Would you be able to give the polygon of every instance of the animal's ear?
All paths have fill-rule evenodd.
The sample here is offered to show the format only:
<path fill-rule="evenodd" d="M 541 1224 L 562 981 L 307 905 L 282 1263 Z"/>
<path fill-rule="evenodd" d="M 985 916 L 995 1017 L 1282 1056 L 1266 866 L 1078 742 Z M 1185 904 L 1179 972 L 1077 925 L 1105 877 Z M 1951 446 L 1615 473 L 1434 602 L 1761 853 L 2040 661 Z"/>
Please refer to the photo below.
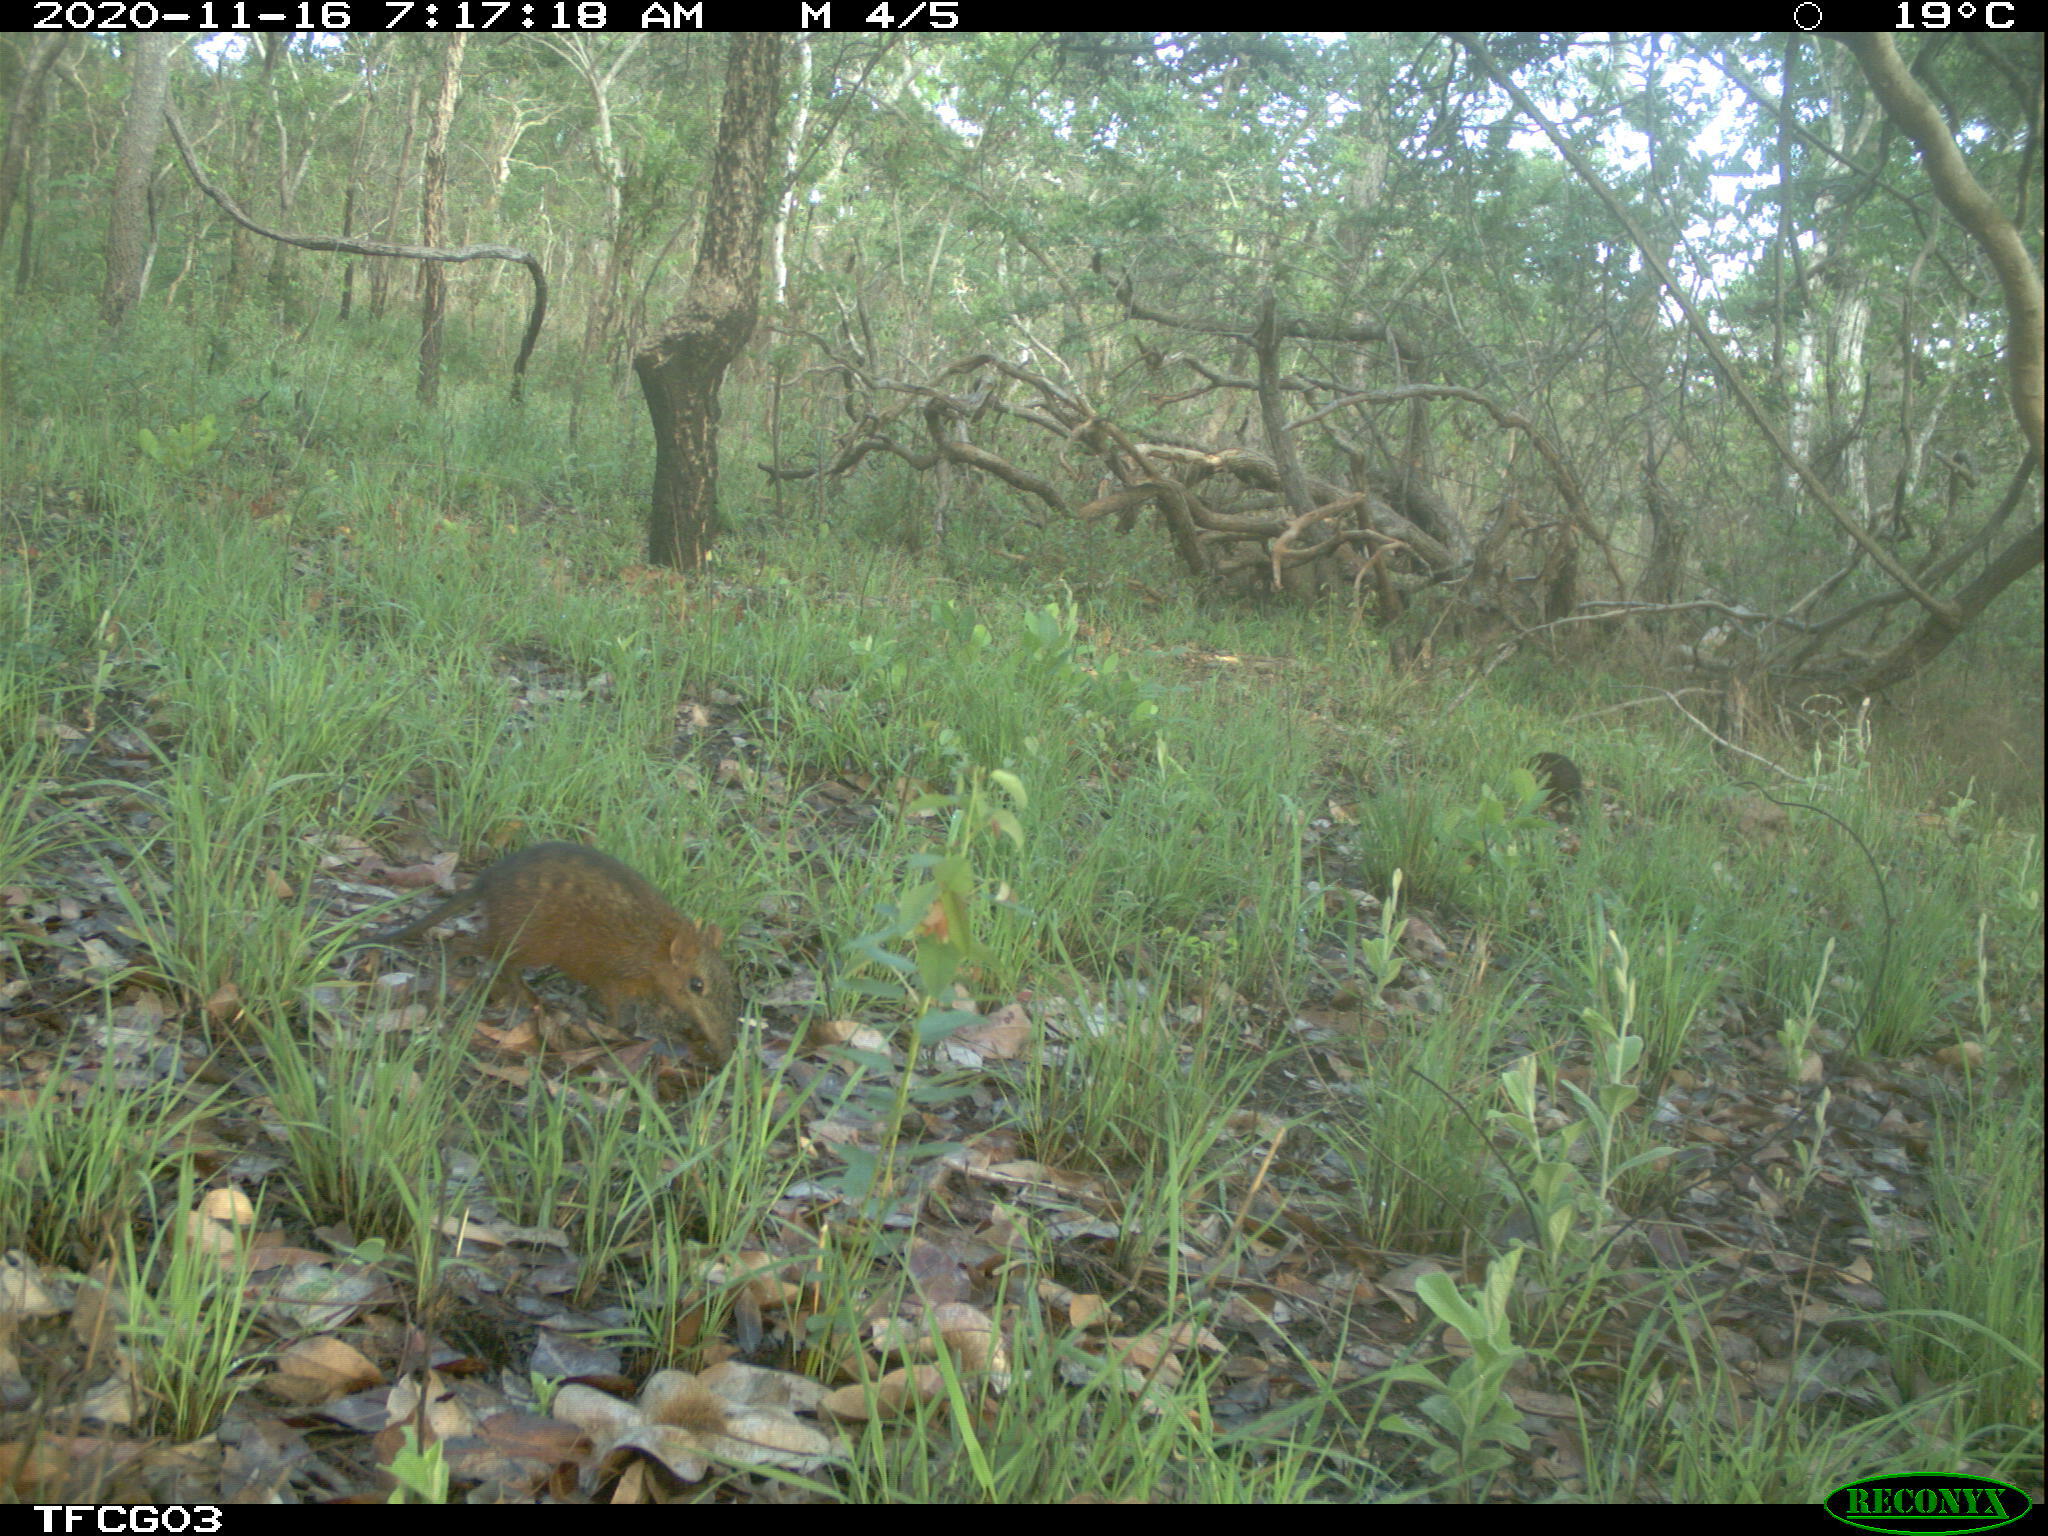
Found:
<path fill-rule="evenodd" d="M 669 947 L 670 959 L 679 964 L 686 964 L 705 951 L 716 951 L 723 942 L 723 930 L 714 925 L 697 925 L 686 921 L 674 932 Z"/>

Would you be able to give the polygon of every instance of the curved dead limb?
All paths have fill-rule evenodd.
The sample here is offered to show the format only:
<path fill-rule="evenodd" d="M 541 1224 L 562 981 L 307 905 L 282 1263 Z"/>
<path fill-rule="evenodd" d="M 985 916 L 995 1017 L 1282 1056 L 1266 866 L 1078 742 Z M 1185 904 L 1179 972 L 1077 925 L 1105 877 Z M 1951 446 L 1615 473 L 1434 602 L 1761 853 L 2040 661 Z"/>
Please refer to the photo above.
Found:
<path fill-rule="evenodd" d="M 445 263 L 460 263 L 490 258 L 522 264 L 530 275 L 534 294 L 526 328 L 513 368 L 513 397 L 520 397 L 525 372 L 547 312 L 548 284 L 539 258 L 514 246 L 474 245 L 457 248 L 432 248 L 350 238 L 299 235 L 271 229 L 249 216 L 230 194 L 209 179 L 200 168 L 175 113 L 166 108 L 165 119 L 182 161 L 197 187 L 239 225 L 256 234 L 276 242 L 312 251 Z"/>

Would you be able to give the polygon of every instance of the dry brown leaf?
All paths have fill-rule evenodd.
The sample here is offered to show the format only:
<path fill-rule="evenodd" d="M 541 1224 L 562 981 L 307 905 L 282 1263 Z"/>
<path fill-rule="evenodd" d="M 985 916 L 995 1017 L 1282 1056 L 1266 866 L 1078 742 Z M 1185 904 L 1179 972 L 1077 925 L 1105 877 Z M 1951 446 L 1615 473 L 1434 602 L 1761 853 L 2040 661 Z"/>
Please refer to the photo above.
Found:
<path fill-rule="evenodd" d="M 255 1206 L 241 1190 L 217 1187 L 202 1198 L 198 1209 L 184 1213 L 179 1226 L 184 1240 L 192 1250 L 223 1260 L 232 1259 L 256 1241 L 256 1234 L 249 1230 L 256 1219 Z"/>
<path fill-rule="evenodd" d="M 960 1302 L 949 1302 L 936 1307 L 931 1314 L 930 1327 L 936 1330 L 940 1341 L 967 1371 L 1007 1371 L 1007 1361 L 1000 1337 L 988 1315 L 979 1308 Z M 930 1353 L 932 1343 L 927 1335 L 922 1353 Z"/>
<path fill-rule="evenodd" d="M 300 1406 L 323 1403 L 379 1384 L 384 1379 L 376 1366 L 353 1346 L 331 1335 L 297 1341 L 275 1357 L 276 1370 L 264 1383 L 275 1395 Z"/>
<path fill-rule="evenodd" d="M 636 1451 L 657 1461 L 673 1475 L 686 1482 L 701 1481 L 709 1472 L 709 1457 L 697 1434 L 686 1428 L 663 1424 L 636 1423 L 622 1430 L 605 1449 L 607 1460 L 625 1451 Z"/>
<path fill-rule="evenodd" d="M 590 1452 L 589 1438 L 573 1427 L 550 1417 L 510 1411 L 492 1415 L 481 1424 L 482 1433 L 494 1447 L 504 1454 L 526 1460 L 545 1461 L 558 1464 L 578 1460 Z"/>
<path fill-rule="evenodd" d="M 1114 1321 L 1114 1310 L 1102 1295 L 1094 1293 L 1082 1293 L 1072 1296 L 1068 1308 L 1068 1320 L 1071 1326 L 1082 1329 L 1090 1329 L 1106 1326 Z"/>
<path fill-rule="evenodd" d="M 135 1379 L 132 1365 L 124 1358 L 117 1358 L 113 1372 L 74 1401 L 56 1406 L 52 1411 L 57 1422 L 91 1421 L 112 1427 L 124 1427 L 141 1422 L 146 1414 L 146 1395 Z"/>
<path fill-rule="evenodd" d="M 553 1416 L 585 1432 L 594 1440 L 608 1443 L 613 1436 L 641 1420 L 640 1410 L 633 1404 L 580 1383 L 571 1383 L 561 1387 L 550 1406 Z"/>
<path fill-rule="evenodd" d="M 69 1322 L 71 1336 L 90 1351 L 97 1351 L 112 1345 L 116 1331 L 126 1316 L 126 1301 L 121 1292 L 105 1283 L 98 1273 L 104 1266 L 95 1266 L 95 1274 L 79 1284 L 74 1295 Z"/>
<path fill-rule="evenodd" d="M 845 1043 L 851 1039 L 864 1027 L 860 1021 L 851 1019 L 815 1020 L 805 1032 L 800 1048 L 807 1051 L 820 1050 Z"/>
<path fill-rule="evenodd" d="M 829 1393 L 820 1404 L 822 1411 L 844 1421 L 864 1421 L 870 1417 L 894 1417 L 916 1403 L 941 1401 L 946 1393 L 944 1375 L 937 1366 L 916 1365 L 890 1371 L 873 1383 L 872 1389 L 858 1385 L 850 1385 Z"/>
<path fill-rule="evenodd" d="M 104 1487 L 109 1474 L 139 1459 L 149 1447 L 149 1442 L 94 1436 L 37 1435 L 33 1440 L 0 1443 L 0 1487 L 28 1501 L 88 1498 Z"/>
<path fill-rule="evenodd" d="M 17 1318 L 56 1316 L 64 1310 L 46 1283 L 42 1271 L 20 1251 L 10 1251 L 0 1257 L 0 1320 Z"/>
<path fill-rule="evenodd" d="M 762 1250 L 742 1250 L 735 1258 L 734 1269 L 748 1275 L 743 1288 L 748 1299 L 763 1311 L 776 1311 L 798 1303 L 802 1294 L 802 1287 L 797 1282 L 784 1278 L 776 1272 L 783 1262 L 778 1256 Z"/>
<path fill-rule="evenodd" d="M 732 1407 L 784 1408 L 800 1412 L 814 1410 L 828 1391 L 822 1384 L 808 1376 L 756 1366 L 734 1360 L 726 1360 L 708 1367 L 699 1374 L 700 1381 Z"/>
<path fill-rule="evenodd" d="M 1419 917 L 1411 916 L 1405 920 L 1399 942 L 1404 952 L 1426 963 L 1439 964 L 1450 960 L 1450 952 L 1441 938 L 1429 924 Z"/>
<path fill-rule="evenodd" d="M 991 1059 L 1014 1059 L 1029 1050 L 1033 1037 L 1033 1029 L 1029 1013 L 1022 1005 L 1014 1002 L 1004 1006 L 978 1023 L 958 1030 L 947 1040 Z"/>

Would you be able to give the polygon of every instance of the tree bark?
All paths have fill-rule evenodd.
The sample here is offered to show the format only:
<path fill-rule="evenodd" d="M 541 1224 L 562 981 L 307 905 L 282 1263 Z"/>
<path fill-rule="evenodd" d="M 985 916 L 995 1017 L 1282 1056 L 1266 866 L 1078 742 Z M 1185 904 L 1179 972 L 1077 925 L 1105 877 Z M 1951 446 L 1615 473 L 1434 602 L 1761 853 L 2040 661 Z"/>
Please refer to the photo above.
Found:
<path fill-rule="evenodd" d="M 410 82 L 406 109 L 405 124 L 393 177 L 389 206 L 384 222 L 384 233 L 388 239 L 397 239 L 405 185 L 408 175 L 411 151 L 417 127 L 420 90 L 418 78 Z M 379 262 L 371 271 L 371 312 L 373 319 L 381 319 L 385 313 L 391 269 Z"/>
<path fill-rule="evenodd" d="M 354 232 L 354 217 L 363 179 L 362 172 L 368 124 L 377 95 L 377 66 L 373 59 L 366 68 L 367 75 L 357 128 L 352 147 L 345 186 L 340 226 L 340 237 L 347 240 Z M 351 260 L 344 263 L 338 318 L 345 321 L 351 317 L 357 262 Z"/>
<path fill-rule="evenodd" d="M 429 120 L 429 133 L 422 160 L 422 245 L 436 247 L 441 237 L 445 213 L 446 158 L 449 131 L 460 90 L 460 70 L 468 36 L 459 31 L 449 37 L 441 77 Z M 446 280 L 439 264 L 424 266 L 417 394 L 423 405 L 437 404 L 443 322 L 446 305 Z"/>
<path fill-rule="evenodd" d="M 16 192 L 20 183 L 28 149 L 40 120 L 47 77 L 69 40 L 65 35 L 33 35 L 16 41 L 27 55 L 13 85 L 5 132 L 4 144 L 0 144 L 0 245 L 4 245 Z"/>
<path fill-rule="evenodd" d="M 1981 573 L 1957 593 L 1951 601 L 1960 621 L 1952 626 L 1932 614 L 1925 617 L 1919 626 L 1851 685 L 1854 691 L 1866 696 L 1906 680 L 1925 667 L 2005 589 L 2042 562 L 2044 553 L 2044 524 L 2038 523 L 2009 544 Z"/>
<path fill-rule="evenodd" d="M 133 52 L 133 81 L 119 142 L 108 230 L 106 267 L 101 299 L 102 318 L 110 327 L 117 325 L 141 298 L 145 266 L 148 183 L 154 154 L 161 139 L 171 51 L 176 40 L 165 34 L 134 33 L 127 41 Z"/>
<path fill-rule="evenodd" d="M 697 258 L 684 305 L 638 347 L 633 360 L 653 426 L 656 458 L 648 528 L 649 562 L 681 569 L 698 568 L 708 551 L 716 507 L 719 394 L 725 372 L 752 334 L 758 314 L 764 215 L 775 151 L 775 124 L 779 98 L 780 37 L 766 34 L 740 34 L 732 42 L 716 152 Z"/>

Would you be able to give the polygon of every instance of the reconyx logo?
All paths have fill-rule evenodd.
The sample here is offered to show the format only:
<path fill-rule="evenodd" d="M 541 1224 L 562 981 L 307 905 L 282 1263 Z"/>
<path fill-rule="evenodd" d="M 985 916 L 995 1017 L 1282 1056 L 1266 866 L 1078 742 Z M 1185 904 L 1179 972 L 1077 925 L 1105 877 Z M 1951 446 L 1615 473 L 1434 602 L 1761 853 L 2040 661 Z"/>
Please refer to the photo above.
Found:
<path fill-rule="evenodd" d="M 2028 1497 L 2017 1488 L 1987 1479 L 1957 1475 L 1918 1474 L 1864 1479 L 1840 1487 L 1825 1500 L 1824 1507 L 1837 1519 L 1866 1531 L 1916 1536 L 1933 1533 L 1943 1536 L 1990 1530 L 2021 1518 L 2031 1509 Z"/>

